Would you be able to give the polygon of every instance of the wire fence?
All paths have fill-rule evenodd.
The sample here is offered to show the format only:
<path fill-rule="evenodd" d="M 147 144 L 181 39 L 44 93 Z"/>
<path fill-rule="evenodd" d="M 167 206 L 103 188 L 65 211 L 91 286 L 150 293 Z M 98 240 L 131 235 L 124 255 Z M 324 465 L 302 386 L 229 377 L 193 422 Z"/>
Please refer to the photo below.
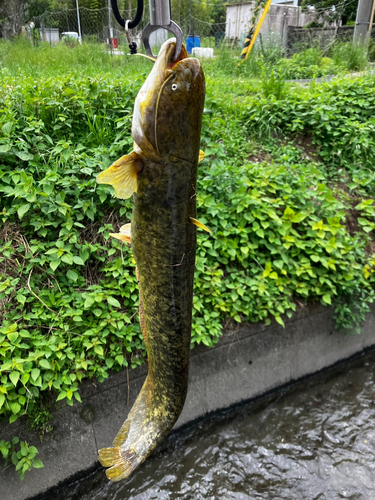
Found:
<path fill-rule="evenodd" d="M 126 50 L 128 44 L 124 29 L 119 26 L 114 17 L 111 9 L 106 8 L 98 9 L 90 9 L 81 6 L 77 14 L 77 9 L 69 9 L 58 12 L 46 12 L 29 20 L 26 27 L 26 31 L 33 44 L 37 45 L 43 41 L 54 45 L 63 39 L 63 34 L 71 32 L 80 33 L 83 41 L 90 42 L 107 43 L 111 46 L 111 39 L 115 39 L 114 48 Z M 316 44 L 319 38 L 323 47 L 329 40 L 342 39 L 347 30 L 349 38 L 353 29 L 341 29 L 338 23 L 326 27 L 321 30 L 302 28 L 316 19 L 321 14 L 312 10 L 305 12 L 300 8 L 287 5 L 272 4 L 269 12 L 261 29 L 258 43 L 284 46 L 290 53 L 297 51 L 302 41 L 305 46 Z M 223 47 L 242 48 L 250 28 L 254 5 L 250 3 L 227 4 L 226 22 L 218 23 L 207 22 L 191 15 L 181 19 L 176 19 L 182 30 L 185 41 L 188 36 L 199 37 L 201 47 Z M 140 50 L 142 45 L 141 34 L 149 19 L 148 5 L 145 5 L 144 15 L 136 30 L 130 34 Z M 169 35 L 166 30 L 159 30 L 150 37 L 151 46 L 160 46 Z M 133 19 L 135 15 L 135 9 L 122 11 L 123 19 Z M 66 43 L 79 43 L 72 38 L 65 38 Z"/>
<path fill-rule="evenodd" d="M 35 45 L 43 41 L 54 45 L 60 41 L 64 33 L 81 32 L 82 40 L 89 42 L 109 43 L 109 39 L 115 38 L 117 46 L 128 45 L 124 29 L 119 26 L 114 17 L 111 9 L 106 8 L 98 9 L 90 9 L 80 6 L 78 15 L 76 9 L 69 9 L 58 12 L 46 12 L 39 16 L 33 18 L 27 23 L 26 30 L 28 35 Z M 203 21 L 192 16 L 188 16 L 184 19 L 180 20 L 179 24 L 182 29 L 185 40 L 187 36 L 199 36 L 207 47 L 221 42 L 225 39 L 226 23 L 211 23 Z M 145 11 L 141 22 L 131 34 L 139 46 L 141 42 L 141 34 L 149 19 L 148 6 L 145 6 Z M 165 30 L 161 30 L 151 37 L 151 45 L 159 45 L 167 38 L 168 34 Z M 132 19 L 135 15 L 135 9 L 123 12 L 124 19 Z M 71 37 L 68 42 L 73 42 Z"/>

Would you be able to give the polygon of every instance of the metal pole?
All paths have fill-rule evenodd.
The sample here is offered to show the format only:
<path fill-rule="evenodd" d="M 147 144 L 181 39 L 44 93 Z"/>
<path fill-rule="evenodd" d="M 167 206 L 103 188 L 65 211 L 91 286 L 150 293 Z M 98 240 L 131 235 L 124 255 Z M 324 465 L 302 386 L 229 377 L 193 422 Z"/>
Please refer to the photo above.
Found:
<path fill-rule="evenodd" d="M 192 0 L 190 0 L 189 9 L 189 15 L 190 19 L 189 28 L 189 33 L 187 34 L 191 34 L 192 22 Z"/>
<path fill-rule="evenodd" d="M 82 41 L 81 31 L 80 20 L 79 8 L 78 4 L 78 0 L 76 0 L 77 16 L 78 28 L 78 32 L 80 40 Z"/>
<path fill-rule="evenodd" d="M 354 34 L 354 41 L 362 44 L 367 43 L 370 24 L 371 20 L 372 4 L 372 0 L 359 0 L 356 18 Z"/>
<path fill-rule="evenodd" d="M 373 22 L 375 11 L 375 0 L 373 2 L 372 10 L 370 18 L 369 31 L 369 35 L 371 39 L 371 34 Z"/>
<path fill-rule="evenodd" d="M 108 0 L 108 7 L 109 25 L 109 34 L 111 50 L 113 47 L 113 29 L 112 25 L 111 8 L 111 0 Z"/>

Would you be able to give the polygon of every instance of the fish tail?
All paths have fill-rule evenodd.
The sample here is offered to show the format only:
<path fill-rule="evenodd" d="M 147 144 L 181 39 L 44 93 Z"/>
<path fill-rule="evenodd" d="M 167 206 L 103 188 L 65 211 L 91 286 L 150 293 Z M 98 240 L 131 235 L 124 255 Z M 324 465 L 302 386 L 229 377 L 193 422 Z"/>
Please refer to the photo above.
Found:
<path fill-rule="evenodd" d="M 164 417 L 156 416 L 162 412 L 163 407 L 153 403 L 151 398 L 152 388 L 152 382 L 148 376 L 138 397 L 125 422 L 118 433 L 113 443 L 113 447 L 99 450 L 99 461 L 105 467 L 109 467 L 106 471 L 107 477 L 112 481 L 119 481 L 129 476 L 150 454 L 169 432 L 178 418 L 182 408 L 184 397 L 176 405 L 173 412 L 167 412 Z"/>
<path fill-rule="evenodd" d="M 113 481 L 119 481 L 129 476 L 145 458 L 138 457 L 136 453 L 118 446 L 119 447 L 106 448 L 99 450 L 99 462 L 105 467 L 109 467 L 106 471 L 107 478 Z"/>

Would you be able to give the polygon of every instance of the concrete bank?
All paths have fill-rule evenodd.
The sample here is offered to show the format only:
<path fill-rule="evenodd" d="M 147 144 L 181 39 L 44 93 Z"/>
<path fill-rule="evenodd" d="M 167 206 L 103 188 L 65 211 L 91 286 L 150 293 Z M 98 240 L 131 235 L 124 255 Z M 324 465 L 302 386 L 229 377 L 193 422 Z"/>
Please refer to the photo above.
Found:
<path fill-rule="evenodd" d="M 303 308 L 286 323 L 285 329 L 276 324 L 267 327 L 257 324 L 244 327 L 236 331 L 228 331 L 213 350 L 200 346 L 192 351 L 189 390 L 184 410 L 176 426 L 179 427 L 208 413 L 256 397 L 285 384 L 329 367 L 366 349 L 375 345 L 375 306 L 369 315 L 360 335 L 348 336 L 335 331 L 331 308 Z M 52 439 L 47 435 L 41 443 L 37 443 L 37 438 L 28 433 L 23 422 L 16 422 L 12 426 L 0 424 L 0 439 L 8 439 L 16 435 L 22 439 L 36 444 L 46 468 L 29 472 L 21 483 L 13 466 L 0 471 L 0 500 L 23 500 L 41 494 L 78 473 L 82 473 L 97 464 L 97 450 L 110 445 L 125 419 L 140 390 L 147 372 L 147 366 L 132 371 L 115 374 L 101 385 L 92 381 L 84 383 L 81 390 L 82 404 L 75 403 L 73 407 L 66 406 L 55 412 L 52 424 L 54 428 Z"/>

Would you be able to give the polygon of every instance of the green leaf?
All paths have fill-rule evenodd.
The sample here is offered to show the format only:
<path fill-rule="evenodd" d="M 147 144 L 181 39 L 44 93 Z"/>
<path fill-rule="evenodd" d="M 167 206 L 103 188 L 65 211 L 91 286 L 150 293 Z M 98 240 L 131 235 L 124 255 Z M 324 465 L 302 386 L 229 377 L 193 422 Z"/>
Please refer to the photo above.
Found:
<path fill-rule="evenodd" d="M 9 152 L 12 146 L 12 144 L 11 143 L 8 143 L 4 144 L 0 144 L 0 153 L 4 153 Z"/>
<path fill-rule="evenodd" d="M 93 305 L 95 301 L 93 297 L 89 296 L 90 297 L 87 297 L 84 303 L 84 308 L 87 309 L 92 306 L 92 303 Z"/>
<path fill-rule="evenodd" d="M 73 256 L 73 262 L 78 265 L 84 265 L 84 261 L 80 258 L 82 257 L 77 256 Z"/>
<path fill-rule="evenodd" d="M 12 413 L 16 415 L 21 409 L 21 407 L 19 403 L 15 402 L 10 405 L 10 406 Z"/>
<path fill-rule="evenodd" d="M 76 400 L 82 403 L 82 401 L 80 395 L 78 391 L 75 391 L 74 394 L 74 398 L 75 396 Z"/>
<path fill-rule="evenodd" d="M 24 215 L 28 212 L 30 208 L 30 204 L 23 204 L 18 208 L 17 213 L 20 219 L 22 219 Z"/>
<path fill-rule="evenodd" d="M 323 294 L 322 301 L 325 303 L 331 305 L 331 298 L 330 294 L 325 294 L 324 296 Z"/>
<path fill-rule="evenodd" d="M 302 213 L 297 213 L 290 218 L 291 222 L 296 223 L 298 223 L 302 221 L 306 218 L 308 214 Z"/>
<path fill-rule="evenodd" d="M 60 261 L 58 260 L 52 260 L 54 261 L 50 261 L 50 266 L 54 272 L 56 270 L 60 263 Z"/>
<path fill-rule="evenodd" d="M 9 419 L 9 423 L 11 424 L 17 420 L 18 419 L 18 415 L 14 414 L 12 414 Z"/>
<path fill-rule="evenodd" d="M 124 357 L 122 355 L 118 355 L 115 357 L 115 361 L 121 366 L 123 366 L 124 362 Z"/>
<path fill-rule="evenodd" d="M 40 366 L 46 369 L 51 369 L 51 364 L 45 359 L 41 359 L 39 362 Z"/>
<path fill-rule="evenodd" d="M 71 254 L 67 253 L 65 255 L 64 253 L 61 257 L 62 262 L 66 263 L 70 265 L 74 264 L 73 263 L 73 256 Z"/>
<path fill-rule="evenodd" d="M 5 397 L 1 392 L 0 394 L 0 408 L 2 407 L 5 401 Z"/>
<path fill-rule="evenodd" d="M 118 300 L 111 296 L 107 297 L 107 302 L 114 307 L 116 307 L 120 308 L 121 306 L 120 302 Z"/>
<path fill-rule="evenodd" d="M 67 392 L 65 391 L 61 391 L 58 396 L 56 400 L 57 401 L 59 401 L 65 398 L 66 398 L 67 394 Z"/>
<path fill-rule="evenodd" d="M 20 372 L 16 371 L 14 371 L 9 374 L 9 377 L 14 386 L 16 386 L 20 377 Z M 15 413 L 17 413 L 16 411 Z"/>
<path fill-rule="evenodd" d="M 285 327 L 285 326 L 284 322 L 280 316 L 275 316 L 276 321 L 282 326 Z"/>
<path fill-rule="evenodd" d="M 114 360 L 110 358 L 107 358 L 105 361 L 106 364 L 109 369 L 111 369 L 114 363 Z"/>
<path fill-rule="evenodd" d="M 15 342 L 18 338 L 19 337 L 19 333 L 16 331 L 13 332 L 9 333 L 8 332 L 7 336 L 9 340 L 11 343 L 15 343 Z"/>
<path fill-rule="evenodd" d="M 79 275 L 74 271 L 73 270 L 69 270 L 67 273 L 67 277 L 73 281 L 77 281 Z"/>
<path fill-rule="evenodd" d="M 40 370 L 37 368 L 35 368 L 31 370 L 31 376 L 32 380 L 36 381 L 38 378 L 40 374 Z"/>
<path fill-rule="evenodd" d="M 32 464 L 34 468 L 38 469 L 39 468 L 43 468 L 44 466 L 43 462 L 41 462 L 43 461 L 37 458 L 36 458 L 32 460 Z"/>
<path fill-rule="evenodd" d="M 15 153 L 20 159 L 24 161 L 28 161 L 33 159 L 33 155 L 28 153 L 29 152 L 21 151 L 15 151 Z"/>
<path fill-rule="evenodd" d="M 2 130 L 5 136 L 10 135 L 10 134 L 12 127 L 12 123 L 10 122 L 5 123 L 2 127 Z"/>
<path fill-rule="evenodd" d="M 95 353 L 97 353 L 99 355 L 104 355 L 104 352 L 102 346 L 95 346 L 94 349 Z"/>

